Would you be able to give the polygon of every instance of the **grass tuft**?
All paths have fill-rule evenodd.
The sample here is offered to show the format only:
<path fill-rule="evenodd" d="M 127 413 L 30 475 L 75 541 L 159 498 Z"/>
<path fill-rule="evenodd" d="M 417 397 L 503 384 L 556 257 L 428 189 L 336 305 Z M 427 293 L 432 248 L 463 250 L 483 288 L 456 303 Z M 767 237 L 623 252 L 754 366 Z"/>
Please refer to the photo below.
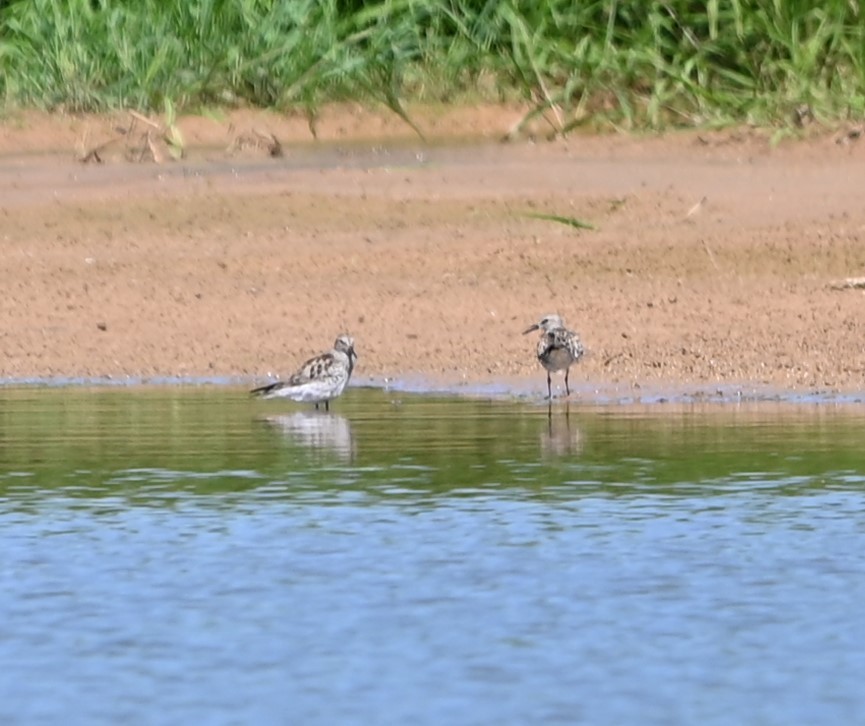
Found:
<path fill-rule="evenodd" d="M 554 222 L 578 229 L 596 230 L 595 226 L 589 223 L 573 217 L 544 213 L 527 212 L 522 215 L 531 218 Z"/>

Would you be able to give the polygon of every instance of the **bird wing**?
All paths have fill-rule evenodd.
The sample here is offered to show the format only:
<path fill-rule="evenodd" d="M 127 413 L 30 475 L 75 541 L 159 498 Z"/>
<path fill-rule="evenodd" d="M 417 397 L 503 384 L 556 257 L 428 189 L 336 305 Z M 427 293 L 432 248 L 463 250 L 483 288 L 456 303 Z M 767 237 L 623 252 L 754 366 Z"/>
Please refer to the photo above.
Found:
<path fill-rule="evenodd" d="M 575 361 L 582 357 L 584 352 L 584 348 L 578 335 L 570 331 L 564 330 L 565 335 L 563 341 L 564 346 L 568 349 Z"/>
<path fill-rule="evenodd" d="M 272 383 L 255 388 L 250 391 L 250 395 L 264 396 L 287 387 L 290 384 L 280 381 Z"/>
<path fill-rule="evenodd" d="M 295 386 L 327 378 L 334 366 L 335 360 L 333 353 L 325 353 L 307 360 L 289 379 L 287 385 Z"/>
<path fill-rule="evenodd" d="M 538 346 L 538 357 L 543 358 L 549 356 L 554 350 L 566 350 L 575 361 L 583 355 L 584 349 L 578 335 L 564 328 L 559 328 L 549 331 L 541 337 Z"/>

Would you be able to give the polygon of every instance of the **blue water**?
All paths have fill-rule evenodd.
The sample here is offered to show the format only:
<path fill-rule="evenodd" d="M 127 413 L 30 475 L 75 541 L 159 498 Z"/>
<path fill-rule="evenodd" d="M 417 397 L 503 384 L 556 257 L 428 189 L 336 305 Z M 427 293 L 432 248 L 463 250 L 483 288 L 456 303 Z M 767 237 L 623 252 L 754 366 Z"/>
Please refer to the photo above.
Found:
<path fill-rule="evenodd" d="M 523 402 L 463 400 L 352 389 L 326 415 L 288 404 L 250 401 L 238 389 L 173 387 L 141 390 L 0 389 L 0 719 L 4 723 L 375 723 L 379 724 L 598 723 L 862 723 L 865 711 L 865 457 L 861 455 L 865 410 L 813 406 L 553 408 Z"/>

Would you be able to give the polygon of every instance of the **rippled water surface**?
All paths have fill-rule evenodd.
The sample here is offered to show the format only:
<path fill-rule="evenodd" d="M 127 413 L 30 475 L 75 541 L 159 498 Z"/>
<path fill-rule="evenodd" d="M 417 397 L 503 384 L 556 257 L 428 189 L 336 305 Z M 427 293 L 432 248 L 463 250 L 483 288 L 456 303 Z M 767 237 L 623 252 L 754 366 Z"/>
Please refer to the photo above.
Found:
<path fill-rule="evenodd" d="M 545 408 L 531 403 L 440 398 L 353 389 L 326 414 L 284 403 L 252 401 L 235 389 L 170 387 L 147 390 L 0 388 L 0 720 L 4 723 L 241 723 L 365 724 L 618 723 L 865 723 L 865 409 L 818 406 L 595 408 L 579 406 Z"/>

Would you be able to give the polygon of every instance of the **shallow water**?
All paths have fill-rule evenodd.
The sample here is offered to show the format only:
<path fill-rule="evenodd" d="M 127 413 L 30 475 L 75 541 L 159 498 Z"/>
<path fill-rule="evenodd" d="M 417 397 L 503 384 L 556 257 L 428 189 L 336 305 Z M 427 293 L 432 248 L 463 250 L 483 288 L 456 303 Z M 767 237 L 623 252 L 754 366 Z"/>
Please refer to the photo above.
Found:
<path fill-rule="evenodd" d="M 170 387 L 144 389 L 0 388 L 0 663 L 0 719 L 5 723 L 673 723 L 851 723 L 865 720 L 865 458 L 862 454 L 865 408 L 828 406 L 554 407 L 500 400 L 459 399 L 352 389 L 326 414 L 285 403 L 250 401 L 242 390 L 219 387 Z"/>

